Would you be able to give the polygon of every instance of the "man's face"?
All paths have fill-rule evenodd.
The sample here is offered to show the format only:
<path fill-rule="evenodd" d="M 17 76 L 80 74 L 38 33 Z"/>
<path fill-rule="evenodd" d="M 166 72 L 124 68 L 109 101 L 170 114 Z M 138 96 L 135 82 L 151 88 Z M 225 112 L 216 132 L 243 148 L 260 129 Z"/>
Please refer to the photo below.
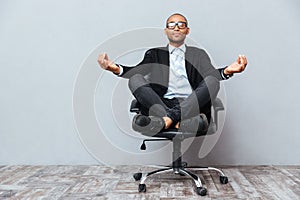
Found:
<path fill-rule="evenodd" d="M 177 47 L 183 44 L 187 34 L 189 34 L 189 28 L 186 26 L 187 22 L 184 17 L 183 17 L 179 15 L 174 15 L 170 17 L 167 22 L 167 26 L 169 24 L 170 26 L 165 28 L 165 33 L 167 36 L 170 42 L 170 44 Z M 174 26 L 175 24 L 175 28 Z M 182 22 L 184 23 L 181 23 Z"/>

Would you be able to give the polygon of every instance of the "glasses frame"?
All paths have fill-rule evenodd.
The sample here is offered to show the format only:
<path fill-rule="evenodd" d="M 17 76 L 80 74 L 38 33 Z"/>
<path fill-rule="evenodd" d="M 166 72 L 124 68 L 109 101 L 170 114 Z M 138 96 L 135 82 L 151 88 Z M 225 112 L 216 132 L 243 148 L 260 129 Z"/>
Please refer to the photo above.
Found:
<path fill-rule="evenodd" d="M 176 26 L 180 29 L 184 29 L 188 27 L 187 24 L 188 23 L 183 21 L 179 21 L 177 22 L 169 22 L 166 24 L 166 28 L 171 29 L 169 30 L 173 30 L 177 27 Z M 184 26 L 186 27 L 181 28 L 179 24 L 181 23 L 186 25 Z M 172 24 L 170 23 L 174 24 L 174 28 L 170 28 L 169 25 L 170 24 Z"/>

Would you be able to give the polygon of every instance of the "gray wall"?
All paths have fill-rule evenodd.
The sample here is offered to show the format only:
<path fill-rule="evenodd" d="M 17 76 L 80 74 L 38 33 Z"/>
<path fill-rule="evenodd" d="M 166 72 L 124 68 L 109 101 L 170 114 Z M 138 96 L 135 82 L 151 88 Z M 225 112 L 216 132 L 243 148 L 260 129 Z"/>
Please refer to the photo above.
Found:
<path fill-rule="evenodd" d="M 300 164 L 300 156 L 299 143 L 300 139 L 299 112 L 300 106 L 299 100 L 300 50 L 300 4 L 298 0 L 229 0 L 221 1 L 215 0 L 163 1 L 159 0 L 145 1 L 135 0 L 127 1 L 79 0 L 75 1 L 1 0 L 0 7 L 0 164 L 94 164 L 110 162 L 110 158 L 116 158 L 111 162 L 117 164 L 143 163 L 148 161 L 161 162 L 169 158 L 168 147 L 162 150 L 163 144 L 151 144 L 153 150 L 158 146 L 161 151 L 141 154 L 138 149 L 141 137 L 135 134 L 130 128 L 130 115 L 126 109 L 118 111 L 116 104 L 123 104 L 127 105 L 131 97 L 126 87 L 126 82 L 102 71 L 96 65 L 97 54 L 108 50 L 99 48 L 108 39 L 125 31 L 149 27 L 159 28 L 163 27 L 166 17 L 175 12 L 180 12 L 186 15 L 190 22 L 191 32 L 190 37 L 208 51 L 216 66 L 223 66 L 232 63 L 240 53 L 247 55 L 249 64 L 245 72 L 236 76 L 222 84 L 226 106 L 226 114 L 221 117 L 225 125 L 212 146 L 213 150 L 201 161 L 213 164 L 274 164 L 287 165 Z M 94 90 L 94 111 L 100 125 L 101 132 L 105 135 L 101 141 L 89 144 L 84 137 L 91 130 L 80 130 L 74 117 L 79 111 L 74 111 L 74 90 L 83 66 L 88 66 L 96 73 L 94 88 L 84 88 Z M 195 162 L 202 138 L 195 141 L 186 153 L 188 160 Z M 142 55 L 143 49 L 122 58 L 124 62 L 137 62 Z M 107 141 L 114 143 L 114 149 L 110 150 Z M 111 98 L 116 96 L 116 91 L 123 91 L 110 103 Z M 142 35 L 140 39 L 152 40 Z M 120 111 L 119 115 L 111 115 Z"/>

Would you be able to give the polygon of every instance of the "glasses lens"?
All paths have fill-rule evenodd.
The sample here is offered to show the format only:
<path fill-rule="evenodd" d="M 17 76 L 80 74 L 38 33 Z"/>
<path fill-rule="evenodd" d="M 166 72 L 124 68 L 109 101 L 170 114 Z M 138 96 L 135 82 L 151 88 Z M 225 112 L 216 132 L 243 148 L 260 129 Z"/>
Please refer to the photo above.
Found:
<path fill-rule="evenodd" d="M 167 28 L 170 29 L 174 29 L 176 25 L 176 23 L 174 22 L 170 22 L 167 24 Z"/>
<path fill-rule="evenodd" d="M 179 29 L 183 29 L 187 27 L 187 26 L 186 22 L 170 22 L 167 24 L 167 28 L 170 29 L 175 29 L 176 25 Z"/>
<path fill-rule="evenodd" d="M 179 29 L 183 29 L 186 28 L 186 23 L 184 22 L 178 22 L 177 24 Z"/>

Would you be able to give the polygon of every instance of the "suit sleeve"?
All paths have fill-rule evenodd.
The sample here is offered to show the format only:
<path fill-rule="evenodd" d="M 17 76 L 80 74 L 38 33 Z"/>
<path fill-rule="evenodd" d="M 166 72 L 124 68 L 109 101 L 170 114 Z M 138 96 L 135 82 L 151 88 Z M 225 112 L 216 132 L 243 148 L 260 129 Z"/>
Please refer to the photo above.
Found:
<path fill-rule="evenodd" d="M 227 79 L 227 78 L 223 76 L 223 72 L 226 67 L 217 69 L 212 65 L 211 60 L 207 53 L 203 50 L 202 50 L 200 58 L 200 62 L 202 67 L 201 70 L 201 74 L 203 77 L 212 76 L 216 77 L 219 80 L 223 80 Z"/>
<path fill-rule="evenodd" d="M 137 74 L 147 75 L 150 71 L 151 67 L 149 66 L 152 62 L 153 63 L 154 58 L 154 54 L 155 54 L 154 50 L 150 49 L 145 52 L 143 60 L 138 64 L 135 66 L 126 66 L 119 64 L 117 64 L 123 68 L 123 72 L 120 76 L 124 78 L 129 78 L 134 75 Z"/>

